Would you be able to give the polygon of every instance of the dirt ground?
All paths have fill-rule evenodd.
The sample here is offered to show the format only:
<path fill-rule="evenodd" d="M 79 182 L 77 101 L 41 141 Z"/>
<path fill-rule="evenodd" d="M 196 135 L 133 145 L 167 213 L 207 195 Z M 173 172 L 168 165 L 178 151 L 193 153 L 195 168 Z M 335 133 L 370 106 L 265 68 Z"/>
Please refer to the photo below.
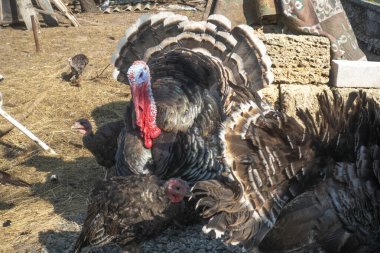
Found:
<path fill-rule="evenodd" d="M 114 14 L 98 14 L 76 15 L 82 26 L 76 29 L 67 22 L 55 28 L 42 28 L 40 36 L 42 52 L 36 54 L 32 32 L 24 30 L 23 26 L 0 28 L 0 72 L 6 79 L 0 83 L 0 89 L 4 97 L 4 110 L 15 117 L 28 109 L 36 99 L 42 100 L 23 124 L 59 154 L 52 156 L 43 151 L 16 128 L 0 139 L 0 169 L 31 183 L 31 188 L 21 188 L 0 184 L 0 252 L 40 252 L 44 248 L 49 252 L 58 252 L 45 247 L 48 241 L 63 241 L 67 236 L 78 234 L 79 227 L 76 222 L 83 219 L 86 209 L 86 199 L 89 191 L 96 180 L 103 178 L 104 172 L 87 150 L 82 147 L 81 136 L 69 128 L 75 120 L 82 117 L 89 118 L 95 127 L 120 118 L 126 102 L 130 99 L 129 88 L 113 80 L 111 76 L 113 68 L 108 65 L 116 44 L 127 28 L 142 13 L 118 13 Z M 91 61 L 85 70 L 80 88 L 74 87 L 61 80 L 62 73 L 69 71 L 67 59 L 77 53 L 85 53 Z M 190 18 L 199 19 L 203 13 L 195 12 L 185 12 Z M 52 183 L 49 179 L 53 174 L 58 176 L 58 183 Z M 0 116 L 0 129 L 6 127 L 6 121 Z"/>
<path fill-rule="evenodd" d="M 22 27 L 7 27 L 0 30 L 0 72 L 6 79 L 0 83 L 0 89 L 4 97 L 4 110 L 16 117 L 31 108 L 36 100 L 41 101 L 23 124 L 59 154 L 54 157 L 45 152 L 19 131 L 15 129 L 0 139 L 0 169 L 20 178 L 31 184 L 31 188 L 23 188 L 0 184 L 0 252 L 64 252 L 77 236 L 85 213 L 87 196 L 95 181 L 104 178 L 104 172 L 89 152 L 83 148 L 81 136 L 69 128 L 75 120 L 84 117 L 89 119 L 95 127 L 122 117 L 123 110 L 130 97 L 129 88 L 112 79 L 111 75 L 113 68 L 109 66 L 110 58 L 120 37 L 124 34 L 126 29 L 142 13 L 116 13 L 110 14 L 96 14 L 76 15 L 82 26 L 78 28 L 71 27 L 67 20 L 57 28 L 41 28 L 41 40 L 42 52 L 36 54 L 32 32 L 26 31 Z M 292 113 L 295 107 L 311 107 L 316 94 L 329 87 L 289 85 L 282 87 L 284 108 Z M 85 53 L 91 60 L 85 71 L 80 87 L 74 87 L 62 80 L 62 74 L 69 71 L 67 59 L 77 53 Z M 267 88 L 264 92 L 271 102 L 278 102 L 278 86 Z M 195 20 L 199 20 L 203 13 L 197 12 L 181 12 Z M 6 121 L 0 117 L 0 131 L 7 127 Z M 50 182 L 51 175 L 58 175 L 58 182 Z M 305 97 L 296 97 L 293 93 L 303 93 Z M 377 89 L 373 94 L 380 99 L 380 93 Z M 345 94 L 353 89 L 344 89 Z"/>

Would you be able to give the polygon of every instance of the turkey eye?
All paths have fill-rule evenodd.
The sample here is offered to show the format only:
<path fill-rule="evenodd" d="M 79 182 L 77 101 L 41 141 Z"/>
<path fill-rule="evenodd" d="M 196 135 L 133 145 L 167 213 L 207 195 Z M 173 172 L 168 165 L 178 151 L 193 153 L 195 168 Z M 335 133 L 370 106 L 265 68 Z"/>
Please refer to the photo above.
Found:
<path fill-rule="evenodd" d="M 143 73 L 142 71 L 139 75 L 139 78 L 142 78 L 143 74 Z"/>

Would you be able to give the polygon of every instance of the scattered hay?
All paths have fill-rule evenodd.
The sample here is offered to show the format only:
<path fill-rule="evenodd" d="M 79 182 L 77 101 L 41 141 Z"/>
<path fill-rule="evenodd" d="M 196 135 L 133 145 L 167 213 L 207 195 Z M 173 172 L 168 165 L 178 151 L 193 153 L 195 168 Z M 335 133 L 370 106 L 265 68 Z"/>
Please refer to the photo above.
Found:
<path fill-rule="evenodd" d="M 50 156 L 41 149 L 16 128 L 0 139 L 0 169 L 31 184 L 29 188 L 0 185 L 0 252 L 40 252 L 47 240 L 60 240 L 67 244 L 73 242 L 80 227 L 76 224 L 82 222 L 86 209 L 86 201 L 89 191 L 96 180 L 103 178 L 104 172 L 88 151 L 83 148 L 81 136 L 69 129 L 76 119 L 84 117 L 88 118 L 95 128 L 107 122 L 121 119 L 126 102 L 130 99 L 129 87 L 116 82 L 111 75 L 113 70 L 112 66 L 107 67 L 117 42 L 128 26 L 137 19 L 140 13 L 122 13 L 113 15 L 95 14 L 77 15 L 81 18 L 89 21 L 77 29 L 68 25 L 55 28 L 42 28 L 41 33 L 41 53 L 35 53 L 33 33 L 9 27 L 1 31 L 0 42 L 0 72 L 7 78 L 1 83 L 0 90 L 4 96 L 4 108 L 10 115 L 21 115 L 42 94 L 47 93 L 30 115 L 22 123 L 37 136 L 57 152 L 59 156 Z M 85 53 L 89 58 L 89 64 L 84 71 L 80 87 L 74 87 L 60 79 L 63 73 L 69 71 L 68 58 L 78 53 Z M 50 182 L 49 177 L 54 174 L 58 177 L 58 183 Z M 6 119 L 0 118 L 0 127 L 7 124 Z M 189 16 L 196 15 L 201 18 L 201 13 L 190 12 Z M 50 249 L 50 252 L 60 252 L 64 249 L 55 249 Z"/>

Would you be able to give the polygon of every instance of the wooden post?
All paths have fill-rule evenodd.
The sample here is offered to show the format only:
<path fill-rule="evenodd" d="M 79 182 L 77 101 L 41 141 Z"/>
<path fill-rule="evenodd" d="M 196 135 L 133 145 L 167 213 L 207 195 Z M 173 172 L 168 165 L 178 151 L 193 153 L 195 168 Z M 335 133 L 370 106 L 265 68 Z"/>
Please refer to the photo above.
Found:
<path fill-rule="evenodd" d="M 208 16 L 210 15 L 212 10 L 211 10 L 213 5 L 215 5 L 214 1 L 215 2 L 218 0 L 208 0 L 206 4 L 206 5 L 202 18 L 203 21 L 207 20 Z"/>
<path fill-rule="evenodd" d="M 40 52 L 41 49 L 40 48 L 39 38 L 38 33 L 38 29 L 35 17 L 33 14 L 31 17 L 32 28 L 33 30 L 34 39 L 36 47 L 36 52 Z"/>

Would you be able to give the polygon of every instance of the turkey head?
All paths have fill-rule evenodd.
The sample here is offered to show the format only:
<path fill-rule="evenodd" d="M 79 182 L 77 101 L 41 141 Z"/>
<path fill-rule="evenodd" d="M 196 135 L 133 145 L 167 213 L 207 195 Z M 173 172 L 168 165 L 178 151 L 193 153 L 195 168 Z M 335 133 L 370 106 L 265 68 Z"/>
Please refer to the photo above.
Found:
<path fill-rule="evenodd" d="M 85 136 L 91 135 L 92 133 L 92 126 L 90 122 L 86 119 L 85 118 L 81 118 L 75 122 L 71 128 L 71 129 L 76 130 L 80 133 Z"/>
<path fill-rule="evenodd" d="M 178 203 L 182 201 L 184 197 L 188 194 L 190 189 L 187 183 L 184 181 L 180 179 L 174 178 L 170 179 L 165 183 L 165 192 L 168 197 L 172 203 Z"/>
<path fill-rule="evenodd" d="M 156 138 L 160 135 L 161 131 L 156 124 L 156 117 L 157 111 L 155 101 L 152 92 L 151 84 L 150 79 L 150 74 L 148 65 L 142 61 L 135 61 L 131 66 L 128 71 L 128 78 L 131 88 L 132 95 L 135 108 L 136 118 L 136 125 L 140 128 L 141 134 L 144 139 L 144 146 L 149 149 L 152 147 L 152 139 Z"/>

